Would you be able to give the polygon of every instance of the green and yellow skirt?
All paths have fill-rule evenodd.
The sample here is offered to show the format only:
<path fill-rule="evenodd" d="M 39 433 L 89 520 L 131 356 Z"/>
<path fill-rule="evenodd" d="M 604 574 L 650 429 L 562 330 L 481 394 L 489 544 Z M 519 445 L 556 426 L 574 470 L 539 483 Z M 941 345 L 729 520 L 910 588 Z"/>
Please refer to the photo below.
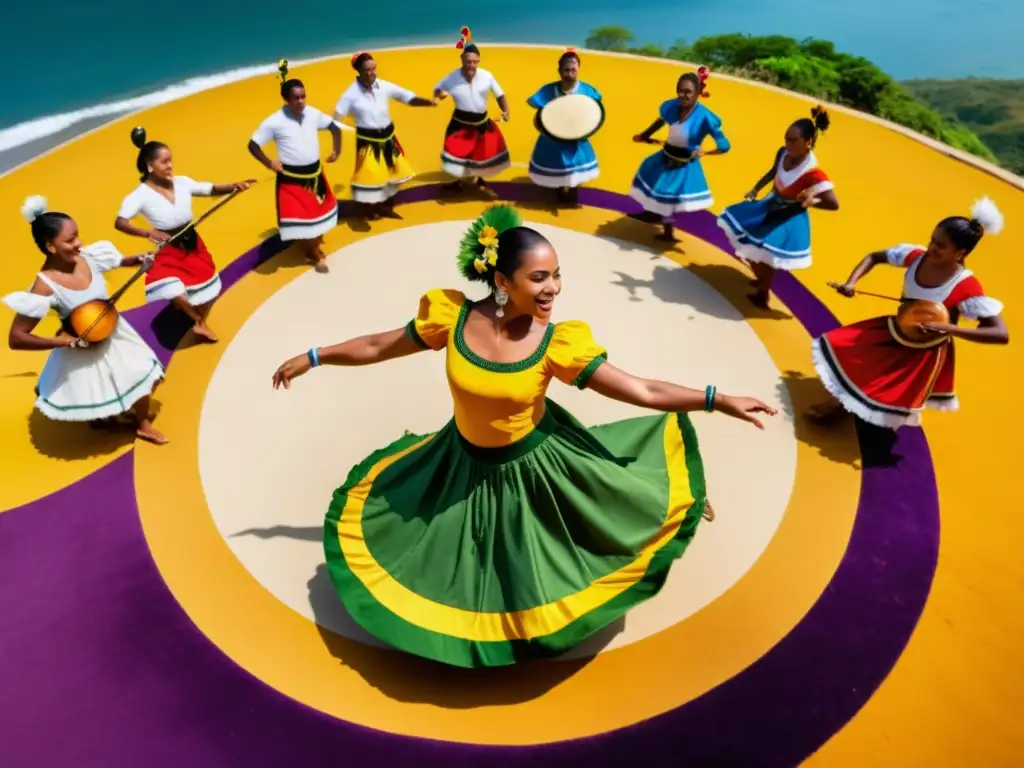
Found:
<path fill-rule="evenodd" d="M 706 504 L 704 473 L 695 432 L 686 414 L 644 416 L 587 429 L 550 400 L 544 418 L 531 435 L 506 448 L 480 448 L 467 443 L 451 421 L 437 433 L 424 436 L 408 434 L 359 463 L 335 493 L 325 523 L 325 552 L 331 579 L 347 611 L 368 632 L 397 649 L 451 665 L 470 668 L 509 665 L 532 657 L 553 656 L 568 650 L 661 590 L 673 561 L 681 556 L 695 533 Z"/>

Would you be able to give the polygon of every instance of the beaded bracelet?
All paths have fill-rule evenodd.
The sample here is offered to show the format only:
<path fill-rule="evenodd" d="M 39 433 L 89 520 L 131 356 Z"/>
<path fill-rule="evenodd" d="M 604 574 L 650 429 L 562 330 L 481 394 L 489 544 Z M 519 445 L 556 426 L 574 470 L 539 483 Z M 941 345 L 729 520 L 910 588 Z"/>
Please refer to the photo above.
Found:
<path fill-rule="evenodd" d="M 311 368 L 317 367 L 321 364 L 320 362 L 318 350 L 317 348 L 312 348 L 308 350 L 307 355 Z"/>
<path fill-rule="evenodd" d="M 716 386 L 710 385 L 705 388 L 705 403 L 704 410 L 707 412 L 714 412 L 714 403 L 716 392 Z"/>

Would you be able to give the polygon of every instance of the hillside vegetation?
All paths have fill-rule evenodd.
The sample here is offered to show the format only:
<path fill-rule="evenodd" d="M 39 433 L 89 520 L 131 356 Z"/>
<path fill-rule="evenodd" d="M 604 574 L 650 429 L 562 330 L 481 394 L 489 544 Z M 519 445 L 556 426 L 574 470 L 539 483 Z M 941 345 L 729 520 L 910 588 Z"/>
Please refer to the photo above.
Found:
<path fill-rule="evenodd" d="M 1019 173 L 1023 150 L 1021 140 L 1024 130 L 1024 95 L 1018 83 L 1011 103 L 1012 86 L 984 88 L 972 93 L 970 87 L 947 87 L 964 81 L 918 81 L 908 84 L 899 83 L 866 58 L 836 51 L 833 43 L 824 40 L 732 34 L 703 37 L 690 44 L 682 40 L 667 48 L 650 44 L 637 45 L 631 32 L 623 27 L 609 26 L 593 29 L 584 44 L 589 48 L 701 63 L 715 70 L 763 82 L 876 115 L 987 160 L 997 162 Z M 1003 81 L 973 81 L 1000 85 Z M 972 97 L 963 103 L 957 99 L 968 96 Z"/>

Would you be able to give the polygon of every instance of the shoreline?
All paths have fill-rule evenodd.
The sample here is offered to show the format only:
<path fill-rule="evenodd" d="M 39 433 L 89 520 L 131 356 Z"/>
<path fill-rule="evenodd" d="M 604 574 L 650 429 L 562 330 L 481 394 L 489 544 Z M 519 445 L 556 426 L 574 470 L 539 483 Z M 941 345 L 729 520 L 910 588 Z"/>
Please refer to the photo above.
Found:
<path fill-rule="evenodd" d="M 137 108 L 127 108 L 118 112 L 84 119 L 54 133 L 0 152 L 0 178 L 52 151 L 84 135 L 135 112 L 140 112 L 152 107 L 148 105 Z M 875 122 L 925 145 L 938 152 L 972 166 L 1023 191 L 1024 179 L 1008 170 L 899 125 L 869 114 L 836 104 L 828 104 L 829 108 L 851 114 Z M 276 64 L 247 67 L 243 70 L 233 70 L 242 76 L 226 82 L 212 82 L 209 86 L 171 97 L 161 104 L 176 101 L 198 92 L 222 86 L 228 83 L 246 80 L 276 69 Z M 816 99 L 761 82 L 719 73 L 718 78 L 738 80 L 771 90 L 784 92 L 811 103 L 819 103 Z M 293 66 L 303 66 L 343 58 L 352 52 L 340 52 L 293 62 Z M 565 47 L 539 43 L 494 43 L 490 47 L 511 47 L 548 49 Z M 382 46 L 376 50 L 411 50 L 436 47 L 436 44 L 419 43 L 386 47 Z M 584 49 L 589 53 L 626 58 L 651 59 L 652 57 L 635 54 Z M 689 62 L 675 61 L 679 65 L 696 66 Z M 210 80 L 230 73 L 207 76 Z"/>

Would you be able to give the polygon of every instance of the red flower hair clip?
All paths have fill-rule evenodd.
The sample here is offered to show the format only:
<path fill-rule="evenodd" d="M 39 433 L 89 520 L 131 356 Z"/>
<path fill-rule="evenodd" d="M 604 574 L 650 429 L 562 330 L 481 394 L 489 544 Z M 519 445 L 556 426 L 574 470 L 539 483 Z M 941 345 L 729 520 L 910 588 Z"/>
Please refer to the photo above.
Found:
<path fill-rule="evenodd" d="M 697 68 L 696 73 L 700 82 L 700 88 L 699 97 L 710 98 L 711 94 L 706 89 L 706 83 L 710 76 L 710 71 L 708 67 L 702 65 Z"/>
<path fill-rule="evenodd" d="M 472 39 L 470 28 L 467 26 L 463 26 L 460 30 L 460 40 L 456 43 L 455 47 L 460 50 L 464 49 L 466 45 L 470 43 Z"/>

